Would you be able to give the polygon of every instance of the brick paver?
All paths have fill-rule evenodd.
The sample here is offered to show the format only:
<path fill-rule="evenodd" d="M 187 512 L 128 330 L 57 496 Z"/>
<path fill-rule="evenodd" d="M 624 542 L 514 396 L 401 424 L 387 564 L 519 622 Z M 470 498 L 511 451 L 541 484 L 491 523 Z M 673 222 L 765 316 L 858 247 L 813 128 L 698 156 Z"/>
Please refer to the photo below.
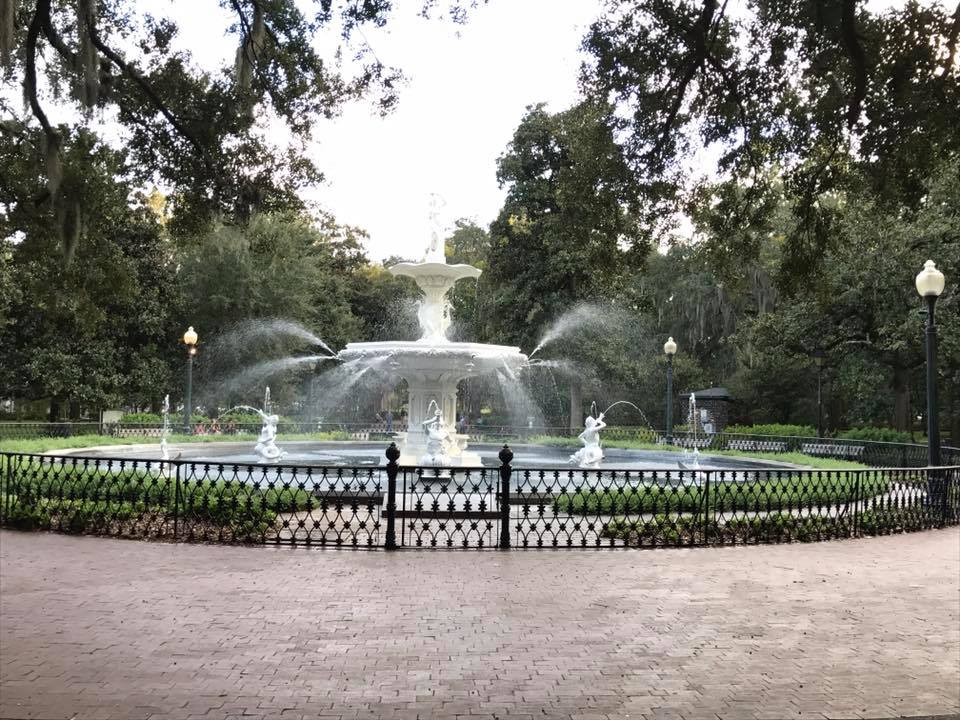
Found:
<path fill-rule="evenodd" d="M 960 529 L 909 535 L 806 545 L 656 551 L 364 552 L 181 545 L 0 531 L 0 718 L 142 718 L 180 720 L 187 718 L 578 718 L 847 718 L 960 713 Z"/>

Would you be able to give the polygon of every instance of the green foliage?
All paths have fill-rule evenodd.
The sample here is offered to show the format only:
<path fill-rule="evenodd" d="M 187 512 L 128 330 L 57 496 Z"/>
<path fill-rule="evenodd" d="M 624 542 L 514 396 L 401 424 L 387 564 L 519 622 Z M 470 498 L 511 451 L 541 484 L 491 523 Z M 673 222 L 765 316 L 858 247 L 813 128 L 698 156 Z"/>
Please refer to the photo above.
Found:
<path fill-rule="evenodd" d="M 173 520 L 175 509 L 179 519 L 191 534 L 203 532 L 244 540 L 262 540 L 263 533 L 275 525 L 279 514 L 310 510 L 321 502 L 308 491 L 293 488 L 271 487 L 259 488 L 237 481 L 195 482 L 185 481 L 180 484 L 180 499 L 175 498 L 175 479 L 157 473 L 156 464 L 151 472 L 132 470 L 116 471 L 107 467 L 61 466 L 54 472 L 35 461 L 27 461 L 14 469 L 13 487 L 6 488 L 5 524 L 22 529 L 54 529 L 74 533 L 145 534 L 166 534 Z"/>
<path fill-rule="evenodd" d="M 0 385 L 9 396 L 31 399 L 52 398 L 51 419 L 80 417 L 81 408 L 96 409 L 125 401 L 142 402 L 153 400 L 171 376 L 160 349 L 173 334 L 170 310 L 174 302 L 169 275 L 172 269 L 169 248 L 154 217 L 135 198 L 132 187 L 121 179 L 126 157 L 108 148 L 87 132 L 64 135 L 62 150 L 70 160 L 70 171 L 63 181 L 89 214 L 78 242 L 82 251 L 66 266 L 51 219 L 28 198 L 40 191 L 37 180 L 22 161 L 23 148 L 38 141 L 36 133 L 26 133 L 15 140 L 4 134 L 0 143 L 0 163 L 10 170 L 3 184 L 0 223 L 0 251 L 12 273 L 9 280 L 18 289 L 10 294 L 7 323 L 0 323 Z M 12 239 L 19 232 L 22 242 Z"/>
<path fill-rule="evenodd" d="M 642 265 L 648 246 L 638 218 L 638 201 L 632 176 L 622 159 L 614 139 L 614 127 L 604 119 L 605 108 L 583 104 L 557 114 L 547 113 L 541 105 L 529 108 L 505 153 L 498 161 L 498 182 L 507 189 L 507 200 L 490 229 L 491 247 L 478 292 L 493 304 L 483 311 L 488 320 L 485 335 L 533 348 L 539 331 L 578 300 L 591 299 L 609 303 L 619 282 L 626 273 Z"/>
<path fill-rule="evenodd" d="M 744 511 L 755 512 L 828 505 L 881 494 L 886 491 L 887 482 L 875 474 L 858 475 L 847 473 L 792 476 L 786 472 L 781 475 L 772 474 L 769 479 L 714 485 L 709 493 L 704 494 L 703 488 L 694 486 L 674 487 L 656 485 L 612 488 L 593 488 L 559 496 L 555 501 L 556 510 L 575 514 L 670 513 L 686 513 L 702 511 L 705 507 L 718 512 Z"/>
<path fill-rule="evenodd" d="M 808 425 L 800 425 L 778 424 L 774 423 L 772 424 L 750 425 L 731 425 L 725 428 L 723 432 L 737 434 L 769 435 L 778 436 L 803 437 L 816 437 L 816 428 Z"/>
<path fill-rule="evenodd" d="M 871 427 L 860 427 L 838 432 L 836 437 L 846 439 L 899 443 L 909 443 L 918 442 L 918 437 L 910 433 L 897 431 L 889 428 Z M 924 441 L 921 437 L 919 441 Z"/>

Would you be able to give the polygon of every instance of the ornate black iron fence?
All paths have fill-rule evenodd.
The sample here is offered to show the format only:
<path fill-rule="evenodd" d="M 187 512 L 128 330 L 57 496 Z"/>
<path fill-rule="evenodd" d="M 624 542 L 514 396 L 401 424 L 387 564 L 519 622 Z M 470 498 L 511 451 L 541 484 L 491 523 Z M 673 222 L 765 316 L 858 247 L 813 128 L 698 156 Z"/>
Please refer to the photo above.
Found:
<path fill-rule="evenodd" d="M 386 466 L 345 468 L 299 465 L 253 465 L 0 453 L 0 524 L 11 527 L 183 541 L 338 546 L 362 548 L 430 547 L 447 548 L 537 548 L 690 546 L 807 541 L 921 530 L 957 523 L 960 516 L 960 471 L 959 467 L 846 470 L 653 470 L 513 469 L 511 450 L 503 447 L 500 468 L 418 468 L 397 466 L 398 450 L 391 445 Z"/>

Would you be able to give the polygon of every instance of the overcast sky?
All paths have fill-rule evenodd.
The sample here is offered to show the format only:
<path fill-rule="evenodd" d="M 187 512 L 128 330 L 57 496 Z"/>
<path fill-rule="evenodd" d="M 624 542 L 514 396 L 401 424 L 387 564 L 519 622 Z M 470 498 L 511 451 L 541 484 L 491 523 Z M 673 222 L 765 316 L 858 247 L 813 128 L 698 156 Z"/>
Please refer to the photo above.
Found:
<path fill-rule="evenodd" d="M 469 217 L 485 225 L 494 218 L 504 197 L 496 182 L 495 165 L 528 105 L 544 101 L 552 111 L 564 110 L 578 99 L 577 78 L 582 56 L 578 49 L 589 24 L 599 15 L 599 0 L 499 0 L 473 10 L 466 25 L 419 18 L 415 12 L 421 0 L 402 0 L 395 5 L 403 7 L 382 30 L 365 28 L 363 33 L 383 63 L 401 68 L 410 82 L 400 90 L 398 107 L 384 119 L 376 115 L 369 101 L 347 105 L 341 118 L 317 123 L 311 153 L 328 182 L 306 194 L 344 222 L 360 226 L 370 232 L 369 253 L 373 260 L 398 255 L 419 259 L 429 239 L 429 194 L 438 193 L 445 203 L 439 214 L 440 224 L 448 229 L 456 218 Z M 181 41 L 205 67 L 214 67 L 235 53 L 235 38 L 217 42 L 215 31 L 227 18 L 213 1 L 173 2 L 181 30 Z"/>

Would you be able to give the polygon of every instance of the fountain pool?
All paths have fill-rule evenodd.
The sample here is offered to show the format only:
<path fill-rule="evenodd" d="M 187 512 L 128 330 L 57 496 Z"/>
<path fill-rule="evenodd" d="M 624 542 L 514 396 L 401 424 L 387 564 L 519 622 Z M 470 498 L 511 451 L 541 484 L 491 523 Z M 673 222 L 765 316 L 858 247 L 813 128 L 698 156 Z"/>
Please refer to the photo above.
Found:
<path fill-rule="evenodd" d="M 385 464 L 386 442 L 326 441 L 287 441 L 282 443 L 286 454 L 278 466 L 297 465 L 339 467 L 381 466 Z M 257 465 L 262 461 L 248 442 L 210 442 L 181 444 L 179 460 L 198 464 Z M 605 448 L 603 466 L 590 471 L 595 472 L 647 470 L 677 472 L 678 452 Z M 552 447 L 519 443 L 510 445 L 514 453 L 513 467 L 522 470 L 526 468 L 551 469 L 580 472 L 569 464 L 570 447 Z M 71 454 L 87 457 L 120 457 L 133 461 L 161 460 L 160 449 L 155 445 L 106 447 L 78 450 Z M 792 466 L 782 463 L 721 456 L 701 455 L 699 470 L 784 469 Z M 472 446 L 478 461 L 469 466 L 493 468 L 501 466 L 497 456 L 501 444 L 483 443 Z"/>

